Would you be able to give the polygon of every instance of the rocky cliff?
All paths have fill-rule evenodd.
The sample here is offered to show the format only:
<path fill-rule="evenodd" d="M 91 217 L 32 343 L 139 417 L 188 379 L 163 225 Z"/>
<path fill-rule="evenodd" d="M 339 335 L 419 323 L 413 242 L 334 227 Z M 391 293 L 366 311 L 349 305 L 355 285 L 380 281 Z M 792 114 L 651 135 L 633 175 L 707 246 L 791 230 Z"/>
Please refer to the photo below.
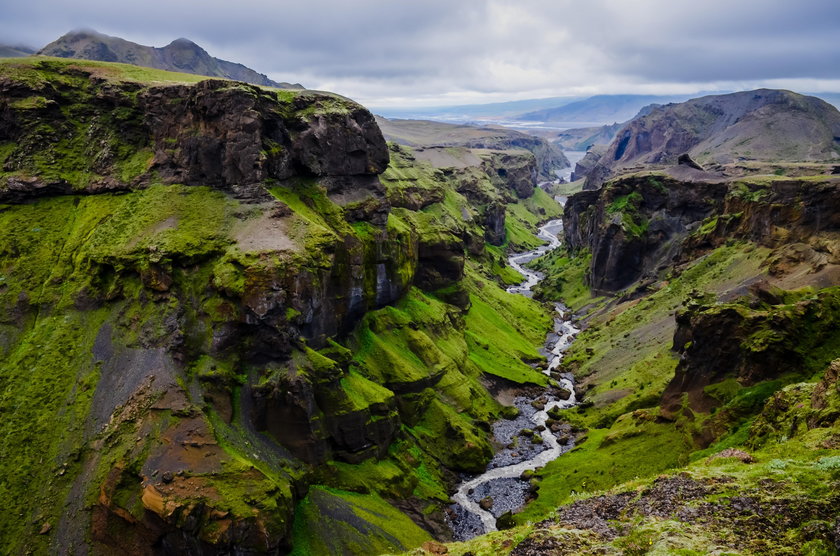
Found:
<path fill-rule="evenodd" d="M 160 48 L 141 45 L 116 37 L 112 37 L 90 30 L 77 30 L 68 33 L 50 43 L 38 51 L 38 55 L 132 64 L 164 70 L 230 79 L 265 86 L 283 88 L 302 88 L 299 84 L 279 83 L 243 65 L 212 57 L 202 48 L 190 40 L 183 38 L 176 39 L 168 45 Z"/>
<path fill-rule="evenodd" d="M 371 115 L 359 105 L 335 95 L 307 92 L 275 92 L 240 83 L 211 80 L 191 85 L 150 85 L 133 80 L 127 66 L 34 59 L 0 66 L 0 197 L 0 306 L 0 333 L 3 496 L 12 502 L 0 525 L 3 550 L 45 552 L 218 553 L 234 550 L 279 553 L 319 546 L 318 527 L 330 526 L 333 550 L 350 550 L 364 529 L 365 546 L 391 551 L 418 545 L 441 527 L 440 513 L 416 512 L 425 531 L 382 499 L 402 499 L 407 507 L 440 508 L 453 471 L 482 469 L 491 454 L 486 424 L 503 410 L 484 388 L 487 380 L 545 383 L 530 364 L 551 320 L 544 308 L 527 300 L 511 306 L 501 287 L 499 263 L 484 242 L 490 208 L 474 206 L 443 173 L 427 165 L 412 166 L 409 153 L 390 153 Z M 483 187 L 518 198 L 502 178 L 497 187 L 485 173 Z M 515 325 L 486 326 L 499 320 Z"/>
<path fill-rule="evenodd" d="M 574 250 L 587 249 L 593 256 L 586 280 L 595 291 L 619 291 L 646 275 L 651 278 L 680 259 L 688 260 L 701 253 L 735 239 L 747 240 L 771 247 L 778 247 L 784 244 L 803 244 L 808 251 L 818 250 L 827 261 L 837 262 L 836 246 L 831 242 L 812 239 L 826 235 L 833 237 L 839 227 L 835 208 L 840 205 L 840 183 L 830 175 L 801 179 L 778 177 L 747 178 L 736 180 L 678 181 L 665 173 L 621 178 L 610 182 L 599 190 L 582 192 L 571 197 L 565 208 L 565 233 L 569 247 Z"/>

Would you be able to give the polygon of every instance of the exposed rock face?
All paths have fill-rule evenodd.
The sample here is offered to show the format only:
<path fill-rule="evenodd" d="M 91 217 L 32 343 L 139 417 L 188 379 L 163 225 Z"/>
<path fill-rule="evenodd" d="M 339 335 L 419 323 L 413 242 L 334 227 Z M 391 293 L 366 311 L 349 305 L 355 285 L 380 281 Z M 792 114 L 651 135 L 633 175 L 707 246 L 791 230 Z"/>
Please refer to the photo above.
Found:
<path fill-rule="evenodd" d="M 518 198 L 523 199 L 530 197 L 533 193 L 536 185 L 538 172 L 535 164 L 536 160 L 529 156 L 524 156 L 520 153 L 510 152 L 494 152 L 485 157 L 484 167 L 486 172 L 497 186 L 513 191 Z"/>
<path fill-rule="evenodd" d="M 836 207 L 840 206 L 840 181 L 826 175 L 825 180 L 803 180 L 779 178 L 767 184 L 752 183 L 748 179 L 731 184 L 716 217 L 706 222 L 696 232 L 686 239 L 685 250 L 687 254 L 718 246 L 733 238 L 743 239 L 774 248 L 789 244 L 811 244 L 828 263 L 840 260 L 835 238 L 840 222 Z"/>
<path fill-rule="evenodd" d="M 617 291 L 629 285 L 647 272 L 655 272 L 659 265 L 667 263 L 679 252 L 680 241 L 693 225 L 714 212 L 721 203 L 726 192 L 725 184 L 684 184 L 661 178 L 643 178 L 622 179 L 603 190 L 582 192 L 569 198 L 564 211 L 565 238 L 571 249 L 589 249 L 593 256 L 587 280 L 595 291 Z"/>
<path fill-rule="evenodd" d="M 597 166 L 607 147 L 604 145 L 595 145 L 588 149 L 586 154 L 581 160 L 577 162 L 571 177 L 572 181 L 575 181 L 587 177 Z M 584 186 L 584 189 L 592 189 L 594 188 Z"/>
<path fill-rule="evenodd" d="M 694 304 L 677 315 L 677 329 L 674 336 L 674 348 L 682 355 L 674 378 L 665 389 L 662 399 L 662 415 L 673 417 L 679 413 L 685 402 L 691 411 L 708 413 L 713 407 L 721 406 L 721 400 L 710 395 L 707 387 L 733 378 L 742 386 L 748 386 L 764 381 L 778 378 L 797 369 L 802 375 L 821 370 L 835 355 L 824 351 L 824 345 L 835 345 L 838 340 L 838 320 L 840 313 L 840 289 L 835 287 L 819 291 L 818 295 L 787 304 L 780 302 L 774 305 L 752 309 L 744 305 L 732 304 L 709 306 Z"/>
<path fill-rule="evenodd" d="M 792 384 L 776 392 L 767 401 L 749 429 L 749 439 L 747 443 L 751 448 L 755 449 L 787 439 L 795 438 L 817 428 L 832 428 L 840 417 L 840 360 L 834 360 L 828 366 L 819 382 Z"/>
<path fill-rule="evenodd" d="M 740 160 L 775 161 L 830 161 L 838 159 L 838 138 L 840 134 L 840 111 L 820 99 L 780 90 L 761 89 L 724 95 L 709 96 L 654 108 L 647 114 L 633 119 L 619 131 L 595 169 L 589 170 L 587 183 L 590 188 L 598 187 L 609 175 L 616 175 L 631 168 L 649 165 L 673 165 L 681 154 L 688 154 L 700 164 L 724 164 Z"/>
<path fill-rule="evenodd" d="M 571 197 L 567 203 L 564 214 L 566 242 L 573 249 L 589 249 L 593 255 L 588 280 L 594 290 L 616 291 L 626 287 L 644 275 L 654 276 L 661 269 L 678 260 L 686 260 L 732 239 L 744 239 L 771 247 L 797 243 L 814 244 L 826 262 L 838 260 L 835 234 L 840 224 L 834 207 L 840 206 L 840 182 L 828 176 L 822 181 L 779 178 L 768 183 L 744 181 L 678 181 L 666 176 L 631 176 L 612 181 L 602 189 L 585 191 Z"/>
<path fill-rule="evenodd" d="M 301 86 L 274 82 L 264 75 L 242 65 L 212 57 L 203 49 L 188 39 L 180 38 L 161 48 L 145 46 L 118 38 L 87 30 L 69 32 L 38 51 L 40 55 L 124 63 L 178 72 L 224 78 L 266 86 L 282 88 L 302 88 Z"/>
<path fill-rule="evenodd" d="M 320 463 L 336 459 L 356 463 L 372 457 L 383 457 L 399 430 L 400 422 L 396 409 L 396 400 L 392 393 L 364 407 L 354 407 L 339 382 L 348 375 L 350 363 L 349 353 L 337 356 L 337 364 L 327 361 L 320 365 L 298 359 L 293 362 L 288 377 L 257 387 L 244 395 L 254 397 L 253 409 L 248 417 L 252 419 L 256 428 L 267 432 L 296 457 L 309 463 Z"/>

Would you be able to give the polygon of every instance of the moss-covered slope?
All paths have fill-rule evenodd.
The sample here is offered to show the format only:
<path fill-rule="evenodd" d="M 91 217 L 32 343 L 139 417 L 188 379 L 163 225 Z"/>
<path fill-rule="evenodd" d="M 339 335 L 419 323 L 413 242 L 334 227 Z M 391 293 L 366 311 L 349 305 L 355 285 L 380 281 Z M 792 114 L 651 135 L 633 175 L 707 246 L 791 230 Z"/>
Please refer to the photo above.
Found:
<path fill-rule="evenodd" d="M 459 181 L 397 152 L 388 168 L 388 149 L 366 110 L 342 98 L 318 93 L 275 92 L 221 80 L 181 86 L 147 83 L 125 66 L 47 60 L 0 64 L 0 151 L 2 155 L 0 233 L 0 493 L 8 502 L 0 524 L 3 551 L 12 553 L 257 551 L 320 550 L 311 541 L 320 527 L 337 533 L 330 542 L 349 552 L 409 547 L 427 538 L 383 500 L 387 499 L 437 535 L 453 471 L 481 469 L 489 458 L 488 423 L 504 410 L 485 389 L 488 381 L 541 384 L 545 377 L 531 366 L 550 323 L 550 313 L 538 303 L 504 293 L 501 284 L 516 278 L 500 264 L 501 251 L 486 248 L 482 209 L 459 192 Z M 515 209 L 522 234 L 553 207 L 537 192 Z M 368 546 L 353 528 L 358 519 L 377 533 Z M 485 178 L 488 195 L 511 196 L 505 185 Z"/>

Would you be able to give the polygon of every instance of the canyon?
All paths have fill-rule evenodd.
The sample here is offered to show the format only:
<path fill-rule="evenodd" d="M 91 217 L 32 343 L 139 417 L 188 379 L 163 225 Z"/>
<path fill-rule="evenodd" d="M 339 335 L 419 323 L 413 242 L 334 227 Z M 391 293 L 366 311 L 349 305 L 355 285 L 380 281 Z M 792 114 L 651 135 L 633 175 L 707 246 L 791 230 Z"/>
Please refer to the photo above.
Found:
<path fill-rule="evenodd" d="M 469 141 L 418 140 L 445 131 L 422 123 L 386 123 L 352 100 L 326 92 L 274 88 L 105 62 L 33 56 L 0 62 L 0 465 L 0 494 L 7 505 L 0 521 L 3 552 L 90 554 L 378 554 L 709 553 L 827 553 L 840 547 L 839 327 L 840 187 L 835 127 L 840 115 L 826 103 L 784 91 L 754 91 L 655 108 L 623 125 L 611 142 L 577 164 L 586 181 L 561 204 L 553 198 L 559 184 L 542 182 L 566 160 L 541 139 L 483 129 Z M 451 530 L 452 495 L 463 506 L 499 504 L 475 538 Z M 470 476 L 516 481 L 490 495 Z M 538 458 L 509 477 L 502 471 L 532 455 Z M 536 415 L 541 431 L 522 432 L 526 420 Z M 771 137 L 758 133 L 769 121 L 781 127 Z M 497 492 L 517 490 L 509 509 Z M 752 136 L 750 153 L 731 146 Z"/>

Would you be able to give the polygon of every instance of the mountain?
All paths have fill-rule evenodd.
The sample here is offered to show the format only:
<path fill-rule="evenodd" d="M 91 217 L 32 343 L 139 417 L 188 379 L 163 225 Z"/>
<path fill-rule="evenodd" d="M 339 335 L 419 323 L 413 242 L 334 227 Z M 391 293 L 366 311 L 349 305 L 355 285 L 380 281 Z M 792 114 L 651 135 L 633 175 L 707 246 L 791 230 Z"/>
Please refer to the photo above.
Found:
<path fill-rule="evenodd" d="M 821 99 L 782 90 L 761 89 L 721 95 L 707 96 L 681 103 L 657 107 L 627 123 L 617 134 L 600 159 L 596 173 L 588 183 L 602 182 L 604 178 L 628 169 L 653 165 L 675 165 L 680 155 L 687 155 L 702 165 L 724 165 L 736 162 L 827 162 L 840 160 L 840 111 Z"/>
<path fill-rule="evenodd" d="M 547 109 L 529 112 L 519 115 L 517 119 L 528 121 L 555 122 L 579 122 L 591 124 L 612 124 L 618 122 L 624 122 L 634 117 L 645 106 L 654 103 L 661 103 L 678 102 L 688 99 L 691 95 L 596 95 L 586 99 Z"/>
<path fill-rule="evenodd" d="M 809 96 L 814 96 L 819 98 L 840 109 L 840 93 L 808 93 Z"/>
<path fill-rule="evenodd" d="M 34 50 L 27 47 L 19 45 L 15 46 L 4 45 L 0 45 L 0 58 L 9 57 L 25 57 L 34 54 Z"/>
<path fill-rule="evenodd" d="M 544 180 L 552 180 L 556 178 L 555 170 L 569 167 L 569 162 L 561 150 L 547 140 L 524 133 L 497 126 L 492 127 L 449 124 L 440 122 L 417 120 L 387 119 L 377 115 L 377 122 L 387 140 L 411 147 L 460 147 L 497 150 L 522 149 L 529 151 L 535 156 L 540 178 Z"/>
<path fill-rule="evenodd" d="M 161 48 L 145 46 L 122 39 L 87 30 L 80 30 L 68 33 L 38 51 L 39 55 L 124 63 L 178 72 L 230 79 L 265 86 L 281 88 L 302 88 L 299 84 L 279 83 L 241 64 L 227 61 L 212 57 L 202 48 L 188 39 L 180 38 Z"/>

